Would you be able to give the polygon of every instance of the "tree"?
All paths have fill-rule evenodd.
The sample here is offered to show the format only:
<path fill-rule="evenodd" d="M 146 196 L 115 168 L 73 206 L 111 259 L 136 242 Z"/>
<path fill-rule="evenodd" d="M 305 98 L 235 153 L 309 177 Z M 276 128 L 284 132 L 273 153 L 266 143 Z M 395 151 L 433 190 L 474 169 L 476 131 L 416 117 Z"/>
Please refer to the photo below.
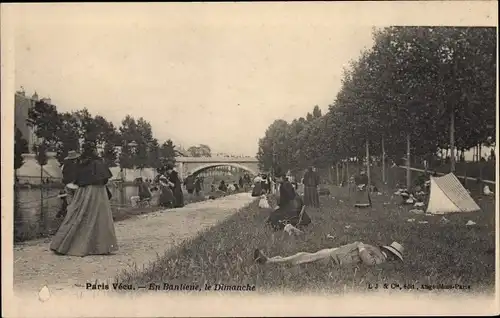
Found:
<path fill-rule="evenodd" d="M 283 120 L 275 120 L 266 131 L 265 136 L 259 140 L 259 147 L 257 155 L 257 160 L 258 158 L 260 168 L 264 170 L 270 170 L 275 171 L 278 166 L 285 171 L 289 169 L 289 162 L 287 158 L 288 140 L 288 123 Z"/>
<path fill-rule="evenodd" d="M 104 146 L 102 157 L 104 161 L 107 165 L 109 167 L 114 167 L 116 166 L 117 154 L 116 147 L 113 143 L 109 142 L 106 142 Z"/>
<path fill-rule="evenodd" d="M 160 151 L 160 147 L 157 139 L 153 138 L 153 140 L 151 141 L 148 153 L 148 166 L 157 169 L 161 167 L 161 159 L 160 161 L 161 156 Z"/>
<path fill-rule="evenodd" d="M 161 145 L 160 150 L 160 154 L 163 159 L 172 163 L 175 163 L 175 156 L 176 158 L 175 147 L 171 139 L 169 139 Z"/>
<path fill-rule="evenodd" d="M 28 142 L 23 138 L 22 133 L 18 128 L 16 128 L 15 133 L 14 154 L 14 168 L 17 174 L 17 170 L 23 166 L 24 162 L 24 158 L 23 160 L 22 154 L 28 153 L 29 151 L 28 146 Z"/>
<path fill-rule="evenodd" d="M 22 221 L 22 214 L 20 210 L 18 194 L 18 189 L 17 185 L 18 181 L 17 174 L 18 169 L 21 168 L 24 163 L 24 159 L 21 155 L 29 152 L 28 143 L 23 137 L 21 131 L 16 128 L 15 132 L 14 155 L 15 182 L 14 195 L 14 216 L 15 220 L 14 229 L 14 236 L 17 237 L 18 235 L 19 226 L 18 223 Z"/>
<path fill-rule="evenodd" d="M 133 158 L 130 147 L 129 148 L 128 144 L 124 143 L 121 147 L 121 151 L 119 157 L 119 162 L 120 168 L 125 169 L 131 169 L 134 167 L 134 163 Z"/>
<path fill-rule="evenodd" d="M 318 105 L 316 105 L 313 110 L 312 116 L 316 119 L 321 117 L 322 115 L 321 109 L 320 109 Z"/>
<path fill-rule="evenodd" d="M 34 150 L 36 154 L 36 160 L 38 164 L 40 167 L 40 184 L 41 188 L 40 193 L 40 207 L 41 211 L 40 216 L 44 229 L 45 230 L 46 221 L 43 194 L 44 192 L 43 186 L 44 182 L 43 177 L 43 166 L 47 165 L 48 160 L 47 153 L 47 148 L 48 148 L 45 142 L 42 142 L 38 145 L 34 145 Z"/>
<path fill-rule="evenodd" d="M 64 159 L 67 155 L 69 150 L 73 150 L 78 151 L 80 146 L 80 141 L 82 128 L 81 127 L 80 122 L 75 114 L 67 112 L 65 113 L 59 114 L 59 120 L 61 125 L 61 129 L 56 133 L 57 141 L 57 153 L 56 157 L 61 165 L 64 163 Z"/>
<path fill-rule="evenodd" d="M 48 148 L 54 148 L 58 140 L 56 135 L 61 128 L 60 118 L 55 106 L 47 104 L 43 101 L 37 101 L 34 106 L 29 109 L 27 122 L 29 126 L 34 128 L 37 137 L 44 140 L 44 142 Z"/>
<path fill-rule="evenodd" d="M 197 146 L 193 146 L 189 147 L 187 151 L 191 156 L 196 157 L 211 157 L 211 148 L 207 145 L 201 144 Z"/>
<path fill-rule="evenodd" d="M 386 156 L 397 160 L 406 156 L 406 140 L 410 139 L 410 159 L 416 160 L 420 158 L 432 159 L 440 149 L 448 149 L 455 146 L 462 152 L 476 145 L 491 142 L 495 137 L 496 59 L 496 28 L 416 27 L 389 27 L 373 31 L 374 46 L 363 52 L 358 60 L 352 61 L 344 71 L 341 88 L 326 114 L 322 115 L 319 107 L 315 107 L 306 117 L 293 120 L 290 125 L 280 120 L 273 122 L 259 141 L 259 151 L 257 155 L 261 168 L 266 169 L 276 164 L 293 169 L 301 169 L 311 164 L 322 166 L 355 158 L 364 162 L 366 142 L 368 142 L 371 157 L 382 155 L 382 141 Z M 452 117 L 455 128 L 455 138 L 450 138 Z"/>
<path fill-rule="evenodd" d="M 151 124 L 141 117 L 137 120 L 136 124 L 136 128 L 135 135 L 136 133 L 135 141 L 137 145 L 134 158 L 135 167 L 136 166 L 141 170 L 147 166 L 150 158 L 150 147 L 153 140 L 152 133 L 152 129 Z"/>

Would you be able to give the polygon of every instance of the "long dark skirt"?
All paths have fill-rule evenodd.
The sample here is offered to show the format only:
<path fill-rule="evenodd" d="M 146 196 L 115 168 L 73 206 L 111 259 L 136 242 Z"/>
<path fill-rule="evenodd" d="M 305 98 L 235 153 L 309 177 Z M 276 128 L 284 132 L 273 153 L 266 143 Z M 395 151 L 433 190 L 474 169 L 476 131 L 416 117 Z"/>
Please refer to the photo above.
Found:
<path fill-rule="evenodd" d="M 118 247 L 110 204 L 107 194 L 105 186 L 91 185 L 76 190 L 75 194 L 68 207 L 68 211 L 60 227 L 51 242 L 50 249 L 60 254 L 78 256 L 109 254 L 119 249 Z"/>
<path fill-rule="evenodd" d="M 159 204 L 160 206 L 169 208 L 172 207 L 174 202 L 175 202 L 175 198 L 172 191 L 169 187 L 165 186 L 161 186 L 161 193 L 159 199 Z"/>
<path fill-rule="evenodd" d="M 320 206 L 319 201 L 319 196 L 318 192 L 317 187 L 311 186 L 305 186 L 304 189 L 304 204 L 307 206 L 317 208 Z"/>
<path fill-rule="evenodd" d="M 305 210 L 300 220 L 300 214 L 303 205 L 301 200 L 294 200 L 289 204 L 283 207 L 279 207 L 278 209 L 271 212 L 266 222 L 271 225 L 273 229 L 278 230 L 282 230 L 287 223 L 291 224 L 294 226 L 305 226 L 311 224 L 311 219 Z"/>
<path fill-rule="evenodd" d="M 178 208 L 179 207 L 183 207 L 184 205 L 184 198 L 183 194 L 182 189 L 180 186 L 176 187 L 173 188 L 173 194 L 175 198 L 174 205 L 174 207 Z"/>

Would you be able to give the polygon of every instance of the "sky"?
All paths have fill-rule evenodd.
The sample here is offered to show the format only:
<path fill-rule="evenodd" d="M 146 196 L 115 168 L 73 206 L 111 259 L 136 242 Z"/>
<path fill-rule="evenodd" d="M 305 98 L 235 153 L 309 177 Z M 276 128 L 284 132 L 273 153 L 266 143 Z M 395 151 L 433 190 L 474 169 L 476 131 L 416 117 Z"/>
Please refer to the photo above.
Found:
<path fill-rule="evenodd" d="M 87 4 L 19 5 L 16 12 L 15 47 L 15 85 L 18 90 L 22 85 L 29 96 L 36 90 L 40 97 L 50 97 L 60 111 L 72 111 L 85 107 L 94 115 L 102 115 L 116 125 L 128 114 L 137 118 L 142 116 L 151 123 L 155 137 L 162 141 L 170 138 L 177 144 L 187 148 L 192 145 L 207 144 L 216 152 L 254 156 L 258 148 L 258 139 L 263 136 L 267 127 L 276 119 L 290 120 L 305 115 L 317 104 L 325 113 L 340 88 L 343 69 L 353 59 L 357 59 L 363 49 L 371 47 L 372 26 L 345 21 L 343 10 L 332 10 L 328 15 L 316 10 L 284 9 L 280 4 L 263 6 L 245 4 L 154 4 L 144 5 L 123 3 L 118 6 Z"/>

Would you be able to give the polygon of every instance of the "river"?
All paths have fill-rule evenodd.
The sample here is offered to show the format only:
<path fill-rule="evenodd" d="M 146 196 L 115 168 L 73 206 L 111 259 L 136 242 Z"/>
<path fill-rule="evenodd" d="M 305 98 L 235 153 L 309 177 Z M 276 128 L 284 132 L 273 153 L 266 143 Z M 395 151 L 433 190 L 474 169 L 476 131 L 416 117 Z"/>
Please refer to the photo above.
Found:
<path fill-rule="evenodd" d="M 15 240 L 24 240 L 33 238 L 43 232 L 42 227 L 44 220 L 50 224 L 56 219 L 55 216 L 61 207 L 62 203 L 61 199 L 57 197 L 61 189 L 57 188 L 47 188 L 43 189 L 44 216 L 42 217 L 41 210 L 41 193 L 42 189 L 38 188 L 22 188 L 18 190 L 18 205 L 16 217 L 14 224 L 16 233 L 20 233 L 15 236 L 20 237 Z M 112 208 L 131 206 L 130 197 L 138 195 L 138 187 L 130 185 L 123 187 L 123 191 L 120 190 L 120 187 L 112 183 L 107 184 L 112 194 L 111 202 Z"/>

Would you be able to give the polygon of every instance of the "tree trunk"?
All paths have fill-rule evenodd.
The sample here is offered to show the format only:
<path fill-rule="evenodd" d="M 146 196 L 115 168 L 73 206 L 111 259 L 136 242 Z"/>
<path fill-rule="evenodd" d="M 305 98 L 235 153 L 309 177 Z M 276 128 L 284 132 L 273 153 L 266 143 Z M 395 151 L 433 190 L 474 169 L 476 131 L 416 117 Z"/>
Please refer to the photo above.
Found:
<path fill-rule="evenodd" d="M 349 174 L 349 160 L 347 160 L 346 163 L 346 181 L 349 182 L 350 175 Z"/>
<path fill-rule="evenodd" d="M 41 231 L 45 234 L 45 221 L 44 197 L 43 193 L 44 189 L 43 172 L 43 167 L 44 166 L 40 165 L 40 211 Z"/>
<path fill-rule="evenodd" d="M 450 172 L 454 173 L 455 171 L 455 117 L 454 110 L 452 110 L 450 116 Z"/>
<path fill-rule="evenodd" d="M 410 191 L 411 185 L 411 181 L 410 158 L 410 134 L 407 134 L 407 138 L 406 161 L 406 186 L 408 191 Z"/>
<path fill-rule="evenodd" d="M 385 159 L 385 147 L 384 138 L 382 138 L 382 180 L 384 184 L 386 184 L 386 180 Z"/>
<path fill-rule="evenodd" d="M 464 187 L 468 186 L 467 185 L 467 166 L 464 162 Z"/>
<path fill-rule="evenodd" d="M 366 158 L 367 164 L 366 173 L 368 178 L 367 191 L 370 191 L 371 180 L 370 165 L 370 161 L 369 146 L 369 142 L 367 138 L 366 143 Z"/>
<path fill-rule="evenodd" d="M 339 165 L 337 161 L 336 166 L 336 180 L 337 186 L 340 186 L 339 169 Z"/>

